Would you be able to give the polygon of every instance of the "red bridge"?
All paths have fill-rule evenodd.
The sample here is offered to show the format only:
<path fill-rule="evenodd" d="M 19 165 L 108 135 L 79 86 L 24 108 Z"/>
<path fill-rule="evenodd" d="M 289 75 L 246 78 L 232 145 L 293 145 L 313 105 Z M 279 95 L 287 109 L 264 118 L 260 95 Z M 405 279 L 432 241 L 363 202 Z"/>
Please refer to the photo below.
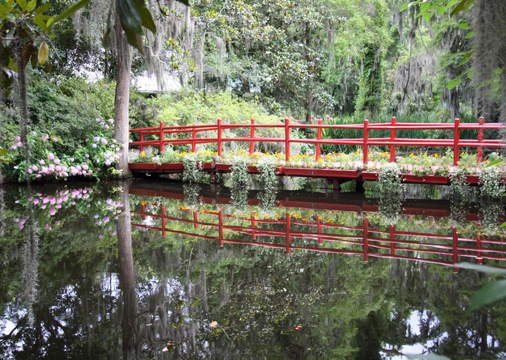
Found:
<path fill-rule="evenodd" d="M 484 139 L 484 130 L 499 130 L 503 125 L 499 123 L 485 123 L 482 116 L 477 124 L 461 123 L 459 118 L 452 123 L 397 123 L 395 116 L 390 123 L 371 124 L 365 119 L 363 124 L 323 125 L 323 120 L 318 120 L 318 124 L 291 124 L 289 119 L 285 119 L 284 124 L 271 125 L 257 124 L 252 119 L 250 124 L 223 124 L 220 118 L 215 125 L 164 126 L 162 121 L 159 127 L 149 128 L 131 129 L 130 133 L 138 133 L 140 140 L 131 142 L 130 146 L 139 146 L 141 152 L 147 146 L 154 146 L 159 147 L 162 154 L 166 145 L 190 145 L 195 153 L 197 144 L 217 144 L 218 156 L 222 156 L 223 143 L 230 142 L 249 142 L 249 154 L 254 152 L 255 142 L 274 142 L 283 143 L 285 150 L 285 159 L 288 163 L 290 156 L 290 145 L 296 143 L 316 144 L 315 160 L 319 160 L 321 156 L 321 144 L 342 145 L 355 145 L 363 149 L 363 164 L 367 165 L 369 161 L 369 146 L 380 146 L 390 148 L 390 162 L 395 162 L 396 147 L 445 147 L 453 149 L 453 162 L 454 166 L 458 165 L 461 148 L 476 148 L 478 165 L 483 161 L 483 148 L 501 148 L 506 146 L 501 140 Z M 351 180 L 377 180 L 378 173 L 359 170 L 340 170 L 336 169 L 292 168 L 284 166 L 278 168 L 277 175 L 326 178 L 333 181 L 337 189 L 340 182 Z M 132 172 L 141 174 L 148 173 L 177 173 L 183 171 L 183 163 L 176 163 L 159 165 L 151 163 L 133 163 L 128 165 Z M 423 139 L 397 138 L 395 133 L 399 130 L 453 130 L 453 139 Z M 351 129 L 363 131 L 363 138 L 341 139 L 322 139 L 322 129 Z M 445 176 L 429 175 L 422 177 L 411 174 L 403 174 L 403 182 L 420 183 L 449 184 L 449 178 Z M 256 137 L 254 131 L 259 128 L 275 128 L 284 129 L 284 138 Z M 290 137 L 290 129 L 316 129 L 316 139 L 295 139 Z M 251 134 L 247 137 L 223 138 L 223 131 L 228 129 L 245 129 Z M 209 163 L 204 165 L 204 170 L 212 173 L 230 171 L 230 165 Z M 477 130 L 477 139 L 460 139 L 461 129 Z M 369 133 L 374 130 L 385 130 L 390 131 L 390 138 L 370 138 Z M 192 136 L 187 138 L 166 138 L 165 135 L 182 134 L 183 132 Z M 468 175 L 467 179 L 470 184 L 479 184 L 479 177 Z M 250 173 L 258 172 L 254 167 L 250 167 Z M 211 132 L 209 137 L 198 135 Z"/>
<path fill-rule="evenodd" d="M 337 224 L 321 216 L 304 221 L 295 217 L 287 209 L 283 218 L 267 219 L 258 219 L 255 213 L 246 215 L 225 214 L 221 205 L 230 204 L 230 197 L 215 197 L 212 191 L 204 192 L 199 198 L 199 203 L 217 205 L 217 210 L 192 210 L 182 207 L 182 211 L 192 214 L 189 219 L 166 216 L 166 206 L 150 203 L 158 209 L 153 213 L 146 212 L 145 203 L 140 203 L 137 211 L 131 211 L 145 220 L 147 216 L 159 220 L 160 226 L 132 223 L 133 226 L 162 232 L 163 236 L 170 233 L 217 241 L 221 247 L 226 243 L 250 245 L 282 249 L 288 254 L 293 250 L 301 250 L 362 256 L 366 262 L 372 257 L 412 260 L 451 266 L 459 262 L 459 259 L 474 259 L 481 265 L 484 259 L 506 261 L 506 243 L 503 236 L 499 235 L 495 238 L 480 233 L 478 224 L 475 236 L 461 236 L 456 229 L 451 230 L 451 235 L 444 235 L 421 232 L 398 231 L 394 225 L 388 228 L 372 227 L 369 218 L 378 211 L 377 200 L 354 196 L 350 197 L 339 195 L 337 199 L 327 199 L 324 194 L 310 193 L 307 197 L 296 200 L 283 199 L 282 193 L 276 202 L 277 207 L 328 211 L 331 210 L 362 215 L 362 226 L 349 226 Z M 402 203 L 402 216 L 409 217 L 422 214 L 433 219 L 449 216 L 449 203 L 445 201 L 429 200 L 418 201 L 413 200 Z M 177 200 L 183 200 L 183 195 L 179 187 L 134 184 L 130 190 L 130 194 L 148 197 L 160 197 Z M 217 236 L 203 235 L 188 231 L 178 231 L 171 229 L 170 223 L 184 223 L 195 229 L 202 227 L 217 229 Z M 309 239 L 318 241 L 318 245 L 311 247 L 294 246 L 295 239 Z M 464 215 L 467 221 L 476 221 L 480 218 L 475 207 L 471 212 Z M 280 240 L 275 243 L 258 242 L 259 238 L 264 236 L 275 237 Z M 231 220 L 240 220 L 248 222 L 249 226 L 226 225 Z M 224 235 L 225 230 L 228 234 L 249 235 L 252 240 L 245 240 Z M 348 249 L 324 247 L 330 242 L 346 245 Z M 216 217 L 215 221 L 203 221 L 199 219 L 202 215 Z M 297 231 L 296 226 L 312 227 L 315 231 Z M 259 199 L 251 198 L 248 205 L 258 205 Z M 505 221 L 504 217 L 497 221 Z M 415 240 L 421 237 L 425 240 Z"/>

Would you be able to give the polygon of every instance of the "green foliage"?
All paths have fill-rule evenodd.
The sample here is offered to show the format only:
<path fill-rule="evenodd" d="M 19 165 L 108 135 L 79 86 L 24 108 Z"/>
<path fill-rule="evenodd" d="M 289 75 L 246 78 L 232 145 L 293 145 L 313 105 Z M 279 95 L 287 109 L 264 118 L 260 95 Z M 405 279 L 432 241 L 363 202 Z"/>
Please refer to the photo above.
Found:
<path fill-rule="evenodd" d="M 480 184 L 481 182 L 480 194 L 485 197 L 490 198 L 498 198 L 505 192 L 504 188 L 501 184 L 502 180 L 502 172 L 498 166 L 488 166 L 483 168 L 480 174 Z"/>
<path fill-rule="evenodd" d="M 183 181 L 187 181 L 191 183 L 195 183 L 199 182 L 202 176 L 202 172 L 200 170 L 202 167 L 202 162 L 197 160 L 196 154 L 192 153 L 184 157 L 184 161 L 183 163 L 184 167 L 183 176 Z"/>
<path fill-rule="evenodd" d="M 257 165 L 257 167 L 260 173 L 259 178 L 260 182 L 265 189 L 272 189 L 276 187 L 277 178 L 275 174 L 275 170 L 277 165 L 277 162 L 275 158 L 270 156 L 261 157 Z"/>
<path fill-rule="evenodd" d="M 241 187 L 247 185 L 249 181 L 249 170 L 247 164 L 248 157 L 242 156 L 237 155 L 232 158 L 232 170 L 231 174 L 232 186 L 237 187 Z"/>

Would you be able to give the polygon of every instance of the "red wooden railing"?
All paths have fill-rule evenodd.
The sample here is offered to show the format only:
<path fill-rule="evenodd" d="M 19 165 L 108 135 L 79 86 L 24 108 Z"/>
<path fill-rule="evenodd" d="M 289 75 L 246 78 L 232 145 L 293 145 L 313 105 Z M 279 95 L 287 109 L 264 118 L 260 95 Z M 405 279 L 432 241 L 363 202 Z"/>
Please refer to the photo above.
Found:
<path fill-rule="evenodd" d="M 256 218 L 253 214 L 249 216 L 239 216 L 224 214 L 222 206 L 217 212 L 203 211 L 207 215 L 218 217 L 218 222 L 209 222 L 199 221 L 199 211 L 182 208 L 183 211 L 193 212 L 193 219 L 185 219 L 167 216 L 165 206 L 159 206 L 160 210 L 159 214 L 145 212 L 145 206 L 141 204 L 141 209 L 131 213 L 140 215 L 143 220 L 148 216 L 155 219 L 161 219 L 161 227 L 132 223 L 132 226 L 142 228 L 161 231 L 164 237 L 168 233 L 178 234 L 210 240 L 218 241 L 220 248 L 225 243 L 252 245 L 272 248 L 285 249 L 286 254 L 290 254 L 293 249 L 329 253 L 334 253 L 363 256 L 364 261 L 368 261 L 370 257 L 389 258 L 411 260 L 450 266 L 459 262 L 459 258 L 475 259 L 478 264 L 482 264 L 484 259 L 506 261 L 506 243 L 499 239 L 483 238 L 478 231 L 475 238 L 460 237 L 456 229 L 452 229 L 452 235 L 444 235 L 414 232 L 398 231 L 392 225 L 387 231 L 371 227 L 366 213 L 363 213 L 362 226 L 349 226 L 330 223 L 321 220 L 317 217 L 316 221 L 299 221 L 287 212 L 284 219 L 273 220 Z M 181 223 L 192 224 L 195 229 L 203 226 L 218 229 L 218 236 L 203 235 L 187 231 L 176 231 L 167 226 L 167 221 Z M 330 241 L 359 246 L 362 250 L 326 248 L 320 246 L 325 241 Z M 292 245 L 292 239 L 309 239 L 318 240 L 318 247 L 301 247 Z M 228 238 L 224 236 L 224 231 L 242 234 L 250 235 L 252 240 L 248 240 Z M 265 243 L 256 241 L 262 236 L 276 237 L 284 239 L 279 243 Z M 410 237 L 423 237 L 427 239 L 437 239 L 450 241 L 448 243 L 442 243 L 412 240 L 405 240 Z M 233 219 L 249 222 L 249 226 L 226 225 L 224 221 Z M 452 260 L 446 260 L 419 256 L 423 254 L 443 255 Z M 265 224 L 269 226 L 282 225 L 286 230 L 267 228 L 260 228 L 257 224 Z M 317 231 L 297 231 L 294 226 L 308 226 L 313 228 Z M 355 231 L 355 235 L 332 233 L 340 230 Z M 484 244 L 495 245 L 495 247 L 483 247 Z M 400 252 L 412 255 L 399 255 Z"/>
<path fill-rule="evenodd" d="M 249 142 L 249 153 L 254 152 L 254 142 L 277 142 L 284 143 L 286 162 L 290 157 L 290 144 L 295 143 L 307 143 L 316 144 L 316 162 L 321 157 L 321 144 L 346 145 L 355 145 L 363 147 L 363 163 L 368 164 L 369 146 L 385 146 L 390 148 L 390 163 L 395 161 L 395 147 L 448 147 L 453 148 L 453 164 L 458 165 L 460 148 L 465 147 L 476 147 L 478 163 L 483 160 L 483 148 L 500 148 L 506 146 L 501 140 L 484 139 L 484 130 L 497 130 L 502 127 L 502 123 L 485 123 L 483 117 L 479 118 L 479 123 L 475 124 L 466 123 L 461 125 L 460 119 L 455 119 L 454 123 L 397 123 L 394 116 L 390 123 L 370 124 L 367 119 L 361 124 L 324 125 L 322 120 L 318 120 L 318 124 L 291 124 L 289 119 L 285 119 L 284 124 L 256 124 L 253 118 L 250 124 L 223 124 L 219 118 L 216 125 L 165 126 L 161 121 L 159 127 L 131 129 L 131 133 L 139 133 L 140 140 L 129 142 L 133 146 L 138 145 L 143 152 L 145 146 L 155 146 L 160 147 L 160 152 L 164 152 L 164 146 L 169 144 L 180 145 L 191 144 L 194 153 L 198 144 L 216 143 L 218 155 L 222 156 L 223 143 L 235 141 Z M 424 139 L 396 138 L 396 130 L 453 130 L 454 135 L 453 139 Z M 363 131 L 363 138 L 339 139 L 322 139 L 322 129 L 354 129 Z M 255 137 L 255 128 L 284 128 L 284 138 Z M 317 129 L 316 139 L 294 139 L 290 137 L 290 129 Z M 223 131 L 227 129 L 250 129 L 250 137 L 224 138 Z M 460 131 L 465 129 L 478 130 L 478 139 L 461 139 Z M 369 133 L 374 130 L 390 130 L 390 138 L 370 138 Z M 179 134 L 182 133 L 191 133 L 191 137 L 180 139 L 166 139 L 165 134 Z M 199 138 L 198 133 L 216 131 L 216 137 Z M 159 139 L 146 140 L 146 136 L 152 136 L 157 135 Z"/>

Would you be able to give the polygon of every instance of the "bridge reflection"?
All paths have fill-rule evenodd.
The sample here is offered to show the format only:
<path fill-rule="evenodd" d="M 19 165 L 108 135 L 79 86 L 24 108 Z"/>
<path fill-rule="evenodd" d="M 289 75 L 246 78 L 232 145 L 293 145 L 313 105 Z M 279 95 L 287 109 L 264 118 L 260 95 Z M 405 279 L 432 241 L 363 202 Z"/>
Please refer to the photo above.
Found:
<path fill-rule="evenodd" d="M 185 200 L 180 186 L 134 184 L 130 190 L 130 195 L 140 195 L 142 199 L 131 213 L 139 216 L 140 224 L 132 222 L 132 226 L 158 231 L 164 236 L 169 233 L 215 241 L 222 247 L 225 243 L 251 245 L 285 250 L 286 254 L 300 250 L 361 256 L 367 262 L 372 257 L 411 260 L 450 266 L 462 261 L 471 261 L 482 265 L 485 258 L 492 265 L 497 265 L 506 260 L 506 243 L 502 232 L 494 235 L 484 234 L 480 229 L 478 208 L 473 206 L 463 215 L 470 226 L 460 232 L 457 228 L 449 228 L 445 222 L 442 226 L 434 225 L 450 216 L 450 202 L 441 200 L 411 200 L 402 202 L 401 217 L 415 224 L 421 216 L 430 225 L 421 231 L 405 231 L 415 229 L 408 224 L 384 226 L 378 219 L 378 199 L 368 199 L 361 195 L 341 193 L 335 199 L 323 193 L 299 193 L 279 192 L 275 203 L 277 210 L 275 216 L 261 216 L 255 207 L 260 204 L 255 191 L 249 193 L 249 207 L 247 212 L 235 214 L 229 206 L 231 202 L 227 189 L 221 191 L 219 195 L 208 188 L 203 189 L 199 198 L 200 208 L 190 208 L 177 205 L 177 211 L 157 199 Z M 344 225 L 338 218 L 353 219 Z M 296 216 L 302 208 L 308 216 Z"/>

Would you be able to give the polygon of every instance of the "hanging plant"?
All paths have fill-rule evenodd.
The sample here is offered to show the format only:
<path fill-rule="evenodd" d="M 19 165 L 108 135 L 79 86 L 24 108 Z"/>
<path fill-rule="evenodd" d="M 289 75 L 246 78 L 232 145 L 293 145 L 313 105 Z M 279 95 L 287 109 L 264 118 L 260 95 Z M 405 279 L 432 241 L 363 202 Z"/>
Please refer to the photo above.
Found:
<path fill-rule="evenodd" d="M 379 188 L 380 192 L 385 193 L 402 193 L 401 172 L 399 166 L 395 163 L 388 163 L 383 166 L 378 176 L 378 180 Z"/>
<path fill-rule="evenodd" d="M 200 171 L 203 167 L 202 161 L 198 161 L 196 155 L 192 153 L 184 158 L 183 167 L 184 165 L 183 174 L 183 181 L 187 181 L 191 183 L 195 183 L 199 182 L 202 176 L 202 172 Z"/>
<path fill-rule="evenodd" d="M 504 188 L 501 184 L 501 169 L 497 166 L 490 166 L 483 168 L 479 176 L 481 185 L 480 194 L 485 197 L 490 198 L 497 198 L 501 197 L 504 192 Z"/>
<path fill-rule="evenodd" d="M 236 156 L 232 158 L 232 170 L 231 174 L 232 186 L 244 186 L 248 183 L 249 179 L 249 171 L 247 165 L 247 156 Z"/>
<path fill-rule="evenodd" d="M 187 185 L 186 183 L 183 187 L 184 200 L 186 207 L 187 207 L 192 210 L 196 210 L 198 207 L 199 203 L 199 199 L 200 190 L 201 190 L 200 186 L 196 184 L 192 185 Z"/>
<path fill-rule="evenodd" d="M 455 166 L 451 168 L 449 174 L 451 187 L 451 191 L 454 196 L 459 195 L 463 199 L 467 198 L 466 197 L 468 186 L 466 176 L 466 172 L 465 168 Z"/>
<path fill-rule="evenodd" d="M 272 216 L 276 207 L 276 199 L 277 191 L 271 188 L 268 188 L 264 191 L 260 191 L 257 196 L 260 201 L 258 206 L 259 214 L 263 216 Z"/>
<path fill-rule="evenodd" d="M 261 157 L 257 165 L 257 167 L 260 173 L 259 179 L 261 184 L 263 185 L 265 189 L 274 189 L 276 186 L 277 178 L 275 173 L 277 162 L 275 158 L 270 156 L 264 156 L 266 157 Z"/>
<path fill-rule="evenodd" d="M 248 191 L 246 188 L 240 187 L 235 187 L 231 189 L 231 193 L 232 205 L 236 214 L 246 213 L 248 209 L 249 200 L 248 195 Z"/>

